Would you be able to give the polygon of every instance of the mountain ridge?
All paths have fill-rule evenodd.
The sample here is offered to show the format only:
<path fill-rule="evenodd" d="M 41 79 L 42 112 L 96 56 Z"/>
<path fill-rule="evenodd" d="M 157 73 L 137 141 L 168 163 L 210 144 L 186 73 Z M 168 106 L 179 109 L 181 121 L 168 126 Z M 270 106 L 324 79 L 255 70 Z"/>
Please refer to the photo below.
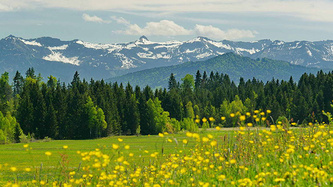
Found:
<path fill-rule="evenodd" d="M 230 52 L 254 59 L 267 58 L 286 61 L 292 64 L 321 68 L 333 69 L 333 40 L 309 42 L 310 41 L 302 41 L 286 42 L 278 40 L 273 40 L 265 39 L 251 42 L 233 41 L 226 40 L 218 41 L 212 40 L 206 37 L 200 36 L 190 40 L 181 42 L 182 41 L 152 42 L 145 36 L 141 36 L 138 40 L 126 43 L 104 44 L 98 44 L 87 42 L 77 39 L 69 41 L 63 41 L 57 38 L 47 37 L 43 37 L 32 39 L 26 39 L 11 35 L 0 40 L 0 70 L 14 74 L 17 69 L 21 72 L 25 72 L 28 68 L 33 67 L 45 77 L 51 74 L 67 82 L 70 80 L 75 71 L 79 72 L 82 78 L 106 79 L 112 77 L 120 76 L 129 73 L 152 68 L 181 64 L 186 62 L 203 61 L 216 56 Z M 68 75 L 63 72 L 63 68 L 72 73 Z"/>
<path fill-rule="evenodd" d="M 273 79 L 285 80 L 289 80 L 292 75 L 295 81 L 304 73 L 310 73 L 315 74 L 321 69 L 304 67 L 305 66 L 294 65 L 284 61 L 271 60 L 266 58 L 254 60 L 248 57 L 244 57 L 233 53 L 225 53 L 227 54 L 220 55 L 204 61 L 188 62 L 182 64 L 164 67 L 160 67 L 139 71 L 108 79 L 105 81 L 112 82 L 116 82 L 125 84 L 128 82 L 133 85 L 137 85 L 141 87 L 148 85 L 153 88 L 157 88 L 161 87 L 168 88 L 168 80 L 172 72 L 179 82 L 187 74 L 195 75 L 198 69 L 202 75 L 205 70 L 208 76 L 211 72 L 227 74 L 231 80 L 237 83 L 241 77 L 246 80 L 255 78 L 265 82 Z"/>

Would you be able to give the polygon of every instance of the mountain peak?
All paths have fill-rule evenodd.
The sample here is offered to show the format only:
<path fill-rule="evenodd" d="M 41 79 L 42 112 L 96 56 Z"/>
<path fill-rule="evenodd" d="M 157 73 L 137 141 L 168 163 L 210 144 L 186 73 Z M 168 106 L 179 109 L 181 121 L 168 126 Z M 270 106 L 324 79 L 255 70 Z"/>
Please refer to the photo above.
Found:
<path fill-rule="evenodd" d="M 208 37 L 198 36 L 197 38 L 201 40 L 211 40 L 207 38 Z"/>
<path fill-rule="evenodd" d="M 190 43 L 196 42 L 200 42 L 213 41 L 211 40 L 206 37 L 201 36 L 197 36 L 197 37 L 193 39 L 188 41 Z"/>
<path fill-rule="evenodd" d="M 8 36 L 4 39 L 9 39 L 18 38 L 13 35 L 10 35 Z"/>
<path fill-rule="evenodd" d="M 146 36 L 142 35 L 139 39 L 138 41 L 142 42 L 143 44 L 145 41 L 149 41 L 149 40 Z"/>

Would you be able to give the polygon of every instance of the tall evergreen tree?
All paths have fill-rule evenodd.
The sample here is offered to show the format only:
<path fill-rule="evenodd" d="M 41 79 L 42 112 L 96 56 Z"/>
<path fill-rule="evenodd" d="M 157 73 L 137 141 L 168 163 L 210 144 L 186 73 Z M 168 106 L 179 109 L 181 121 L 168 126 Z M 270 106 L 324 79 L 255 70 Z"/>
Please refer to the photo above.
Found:
<path fill-rule="evenodd" d="M 168 89 L 171 90 L 177 88 L 177 82 L 175 78 L 173 73 L 171 73 L 169 80 L 168 84 L 169 83 Z"/>
<path fill-rule="evenodd" d="M 23 86 L 23 82 L 24 80 L 21 74 L 19 73 L 21 72 L 16 71 L 15 77 L 13 79 L 13 93 L 15 97 L 17 94 L 21 94 L 22 92 Z"/>
<path fill-rule="evenodd" d="M 202 80 L 200 71 L 198 70 L 196 74 L 195 81 L 195 89 L 199 89 L 201 85 Z"/>

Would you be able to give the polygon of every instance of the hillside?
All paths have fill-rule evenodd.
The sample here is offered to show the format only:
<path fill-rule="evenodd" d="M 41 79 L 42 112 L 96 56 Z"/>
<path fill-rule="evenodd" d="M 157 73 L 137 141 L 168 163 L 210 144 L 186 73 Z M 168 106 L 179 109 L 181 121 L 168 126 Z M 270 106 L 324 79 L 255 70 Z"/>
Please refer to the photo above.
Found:
<path fill-rule="evenodd" d="M 195 76 L 195 74 L 199 69 L 202 74 L 205 70 L 209 76 L 211 71 L 217 72 L 229 75 L 230 79 L 237 82 L 241 76 L 246 80 L 254 77 L 261 80 L 266 81 L 273 79 L 271 78 L 288 80 L 292 75 L 295 81 L 304 73 L 315 73 L 320 69 L 314 68 L 308 68 L 303 66 L 293 65 L 287 62 L 268 59 L 266 58 L 254 60 L 248 57 L 244 57 L 231 53 L 226 53 L 226 54 L 215 57 L 205 61 L 189 62 L 178 65 L 150 69 L 127 74 L 125 75 L 109 79 L 107 81 L 125 83 L 129 82 L 133 85 L 138 85 L 141 87 L 148 85 L 154 88 L 159 87 L 167 87 L 170 74 L 173 73 L 179 82 L 186 74 L 191 74 Z"/>

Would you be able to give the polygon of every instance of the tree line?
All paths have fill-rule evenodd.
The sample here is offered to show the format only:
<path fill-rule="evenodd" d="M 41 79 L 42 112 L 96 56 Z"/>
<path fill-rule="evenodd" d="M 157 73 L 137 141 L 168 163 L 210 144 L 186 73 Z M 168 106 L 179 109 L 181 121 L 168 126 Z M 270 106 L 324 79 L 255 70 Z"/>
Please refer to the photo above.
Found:
<path fill-rule="evenodd" d="M 7 71 L 1 75 L 0 82 L 0 142 L 18 142 L 22 136 L 28 135 L 40 139 L 47 137 L 55 139 L 86 139 L 102 137 L 113 135 L 156 134 L 164 131 L 175 132 L 183 130 L 196 131 L 201 127 L 211 127 L 215 125 L 231 126 L 236 122 L 229 118 L 231 114 L 235 115 L 235 120 L 239 116 L 257 109 L 264 110 L 272 110 L 271 116 L 265 120 L 272 124 L 279 116 L 285 116 L 289 121 L 304 123 L 327 120 L 321 110 L 331 111 L 331 102 L 333 98 L 333 72 L 326 73 L 319 71 L 317 75 L 304 73 L 298 82 L 294 81 L 292 77 L 287 81 L 274 79 L 265 83 L 257 79 L 247 80 L 240 78 L 238 86 L 231 80 L 228 75 L 217 72 L 208 73 L 197 71 L 195 77 L 188 74 L 178 82 L 172 73 L 169 78 L 168 88 L 153 89 L 148 86 L 142 88 L 129 84 L 108 83 L 103 80 L 81 80 L 77 71 L 71 83 L 66 84 L 51 76 L 44 83 L 40 75 L 36 75 L 33 68 L 29 68 L 24 77 L 17 71 L 11 85 Z M 208 119 L 215 124 L 208 124 L 203 119 Z"/>

